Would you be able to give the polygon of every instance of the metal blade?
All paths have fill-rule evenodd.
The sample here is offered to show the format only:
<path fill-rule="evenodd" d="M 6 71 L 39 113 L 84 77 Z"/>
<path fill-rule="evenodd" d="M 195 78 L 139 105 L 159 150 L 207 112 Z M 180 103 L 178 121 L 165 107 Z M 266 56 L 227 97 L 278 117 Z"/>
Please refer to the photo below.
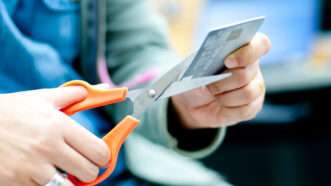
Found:
<path fill-rule="evenodd" d="M 159 98 L 160 99 L 168 98 L 169 97 L 183 93 L 188 91 L 193 90 L 197 88 L 205 86 L 224 79 L 232 75 L 230 74 L 232 73 L 226 73 L 218 75 L 203 77 L 191 79 L 192 78 L 186 78 L 180 81 L 175 82 L 170 85 L 167 89 Z"/>
<path fill-rule="evenodd" d="M 194 52 L 177 65 L 170 70 L 171 71 L 167 73 L 169 74 L 170 72 L 172 73 L 177 72 L 174 74 L 178 74 L 175 76 L 171 76 L 172 80 L 173 78 L 172 82 L 177 80 L 181 79 L 182 76 L 185 71 L 186 67 L 187 69 L 189 65 L 190 65 L 196 54 L 196 52 Z M 141 88 L 137 89 L 134 89 L 129 91 L 127 97 L 128 97 L 133 100 L 135 99 L 145 91 L 146 91 L 146 88 Z M 152 85 L 153 87 L 153 84 Z"/>
<path fill-rule="evenodd" d="M 132 98 L 130 99 L 134 99 L 143 92 L 144 88 L 139 88 L 141 89 L 137 89 L 129 90 L 127 97 Z"/>
<path fill-rule="evenodd" d="M 262 23 L 264 19 L 263 17 L 259 17 L 230 25 L 228 25 L 220 29 L 210 32 L 202 46 L 197 53 L 189 57 L 166 73 L 153 83 L 146 88 L 140 91 L 136 89 L 127 96 L 130 98 L 133 104 L 133 116 L 140 116 L 144 111 L 149 106 L 159 99 L 165 98 L 198 88 L 226 78 L 231 74 L 225 74 L 210 76 L 222 70 L 224 58 L 230 54 L 230 53 L 246 44 L 251 40 Z"/>
<path fill-rule="evenodd" d="M 211 76 L 196 78 L 192 79 L 190 78 L 186 78 L 180 81 L 175 82 L 170 85 L 167 89 L 158 99 L 162 99 L 177 95 L 197 88 L 205 86 L 224 79 L 232 75 L 230 74 L 232 73 L 223 73 L 225 74 Z M 142 93 L 145 89 L 136 89 L 134 90 L 130 90 L 127 96 L 133 99 Z"/>
<path fill-rule="evenodd" d="M 138 117 L 144 112 L 146 108 L 147 108 L 156 101 L 171 84 L 179 79 L 184 70 L 189 66 L 193 59 L 195 55 L 195 53 L 191 55 L 183 61 L 172 68 L 160 77 L 154 82 L 150 85 L 143 89 L 142 89 L 140 93 L 139 90 L 135 90 L 128 95 L 133 105 L 133 116 Z"/>

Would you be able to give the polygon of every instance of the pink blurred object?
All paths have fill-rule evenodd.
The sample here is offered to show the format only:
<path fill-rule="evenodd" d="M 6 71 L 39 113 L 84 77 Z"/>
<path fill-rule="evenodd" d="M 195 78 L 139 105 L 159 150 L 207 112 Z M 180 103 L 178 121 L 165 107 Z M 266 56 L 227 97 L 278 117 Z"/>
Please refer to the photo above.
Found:
<path fill-rule="evenodd" d="M 137 76 L 132 80 L 119 85 L 114 84 L 109 74 L 108 69 L 106 63 L 106 61 L 104 57 L 100 57 L 97 62 L 97 67 L 98 75 L 100 79 L 101 82 L 104 83 L 108 84 L 110 87 L 111 88 L 120 86 L 124 86 L 130 88 L 128 89 L 133 88 L 143 84 L 145 84 L 151 81 L 156 78 L 159 73 L 159 70 L 155 68 L 150 69 L 144 72 L 144 73 Z"/>

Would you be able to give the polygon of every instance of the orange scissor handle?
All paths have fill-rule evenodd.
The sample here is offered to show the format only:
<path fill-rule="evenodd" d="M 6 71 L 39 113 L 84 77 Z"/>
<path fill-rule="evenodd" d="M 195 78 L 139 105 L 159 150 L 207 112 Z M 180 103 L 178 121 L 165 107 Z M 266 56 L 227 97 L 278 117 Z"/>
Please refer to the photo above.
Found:
<path fill-rule="evenodd" d="M 107 169 L 92 182 L 88 183 L 84 183 L 82 182 L 72 175 L 68 174 L 68 179 L 72 181 L 75 186 L 93 186 L 100 183 L 109 177 L 114 170 L 117 162 L 118 155 L 122 145 L 126 139 L 133 130 L 139 123 L 139 120 L 131 116 L 127 116 L 119 123 L 107 134 L 102 138 L 107 145 L 111 153 L 111 158 L 107 165 Z M 83 100 L 72 105 L 66 108 L 62 109 L 63 112 L 69 115 L 73 114 L 80 111 L 103 106 L 119 102 L 124 101 L 128 92 L 127 88 L 102 89 L 98 89 L 84 81 L 76 80 L 65 83 L 66 84 L 61 85 L 64 87 L 71 86 L 81 86 L 85 88 L 88 93 L 87 97 Z"/>
<path fill-rule="evenodd" d="M 128 136 L 139 123 L 139 120 L 131 116 L 126 116 L 118 125 L 102 138 L 105 141 L 109 148 L 111 153 L 111 159 L 107 165 L 107 169 L 92 182 L 88 183 L 84 183 L 79 180 L 75 177 L 71 175 L 68 175 L 68 179 L 76 186 L 94 186 L 100 183 L 109 177 L 114 170 L 117 162 L 118 155 L 120 151 L 120 149 L 125 140 Z"/>
<path fill-rule="evenodd" d="M 80 86 L 85 88 L 87 92 L 87 97 L 83 100 L 67 107 L 61 110 L 65 113 L 69 115 L 73 115 L 77 112 L 90 109 L 99 107 L 111 104 L 120 102 L 125 100 L 128 92 L 128 88 L 122 88 L 104 89 L 96 88 L 88 83 L 84 81 L 80 80 L 73 80 L 75 81 L 70 81 L 62 85 L 62 87 L 75 86 Z"/>

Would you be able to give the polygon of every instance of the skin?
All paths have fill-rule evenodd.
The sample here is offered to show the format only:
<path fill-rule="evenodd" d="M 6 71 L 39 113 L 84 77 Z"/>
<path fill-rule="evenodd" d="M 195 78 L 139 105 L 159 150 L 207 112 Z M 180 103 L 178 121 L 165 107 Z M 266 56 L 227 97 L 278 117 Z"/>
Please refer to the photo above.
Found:
<path fill-rule="evenodd" d="M 86 98 L 87 93 L 83 88 L 77 87 L 63 87 L 65 88 L 47 89 L 0 95 L 0 158 L 1 162 L 0 171 L 0 185 L 24 186 L 43 186 L 52 178 L 56 171 L 56 167 L 72 174 L 82 181 L 87 182 L 93 181 L 98 174 L 99 168 L 106 165 L 110 158 L 110 153 L 105 143 L 58 110 Z M 233 73 L 231 77 L 213 84 L 171 98 L 184 126 L 189 129 L 225 127 L 243 121 L 251 119 L 260 111 L 263 104 L 265 93 L 265 87 L 259 64 L 259 58 L 268 52 L 271 46 L 269 39 L 264 34 L 258 34 L 249 44 L 236 51 L 227 58 L 225 63 L 229 71 Z M 71 182 L 66 179 L 65 186 L 72 186 Z M 106 88 L 103 84 L 99 88 Z"/>
<path fill-rule="evenodd" d="M 172 101 L 185 127 L 191 129 L 224 127 L 236 124 L 242 121 L 250 120 L 255 117 L 257 113 L 261 110 L 264 101 L 265 93 L 265 86 L 264 81 L 259 64 L 259 58 L 267 53 L 271 47 L 270 40 L 264 34 L 258 33 L 249 44 L 239 49 L 226 58 L 225 65 L 232 74 L 229 78 L 220 81 L 210 85 L 176 96 L 172 97 Z"/>
<path fill-rule="evenodd" d="M 45 185 L 52 178 L 56 171 L 55 167 L 71 173 L 82 181 L 86 182 L 93 181 L 98 174 L 99 167 L 106 165 L 110 158 L 110 154 L 105 143 L 58 110 L 85 98 L 86 94 L 85 89 L 78 87 L 67 87 L 65 88 L 47 89 L 0 95 L 0 158 L 1 162 L 0 171 L 0 181 L 1 185 L 21 186 L 21 185 L 30 186 Z M 72 186 L 71 182 L 66 180 L 65 186 Z"/>

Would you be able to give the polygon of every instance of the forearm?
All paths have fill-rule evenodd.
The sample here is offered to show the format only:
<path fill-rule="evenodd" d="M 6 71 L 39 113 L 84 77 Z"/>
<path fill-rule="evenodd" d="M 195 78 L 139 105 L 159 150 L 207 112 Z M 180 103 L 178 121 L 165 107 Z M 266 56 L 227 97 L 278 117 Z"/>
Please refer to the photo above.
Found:
<path fill-rule="evenodd" d="M 153 11 L 147 1 L 119 0 L 109 8 L 108 12 L 113 13 L 108 17 L 112 17 L 110 24 L 107 29 L 107 48 L 106 53 L 108 66 L 112 80 L 118 84 L 129 81 L 138 75 L 143 74 L 150 69 L 156 69 L 158 72 L 157 76 L 161 75 L 178 63 L 179 59 L 171 49 L 165 30 L 165 24 Z M 219 145 L 223 138 L 224 134 L 224 129 L 216 129 L 210 131 L 213 135 L 195 130 L 193 133 L 192 130 L 186 130 L 178 125 L 181 125 L 178 119 L 173 117 L 173 113 L 167 112 L 173 110 L 172 106 L 169 107 L 169 100 L 161 100 L 146 111 L 141 119 L 141 123 L 136 131 L 152 141 L 191 156 L 192 157 L 200 157 L 209 153 Z M 115 105 L 107 108 L 107 109 L 117 123 L 123 116 L 121 105 Z M 188 147 L 188 144 L 197 144 L 196 140 L 183 141 L 183 136 L 191 136 L 195 137 L 197 132 L 204 139 L 204 143 L 187 149 L 182 147 Z M 176 132 L 180 128 L 182 129 L 180 134 Z M 125 8 L 125 12 L 121 11 Z"/>

